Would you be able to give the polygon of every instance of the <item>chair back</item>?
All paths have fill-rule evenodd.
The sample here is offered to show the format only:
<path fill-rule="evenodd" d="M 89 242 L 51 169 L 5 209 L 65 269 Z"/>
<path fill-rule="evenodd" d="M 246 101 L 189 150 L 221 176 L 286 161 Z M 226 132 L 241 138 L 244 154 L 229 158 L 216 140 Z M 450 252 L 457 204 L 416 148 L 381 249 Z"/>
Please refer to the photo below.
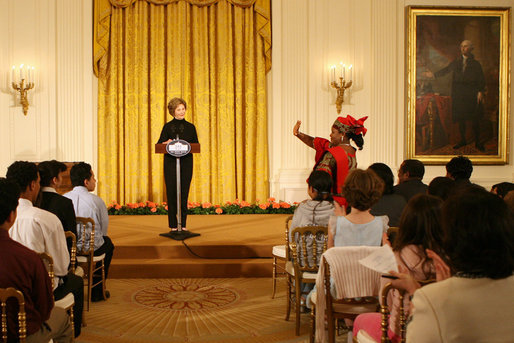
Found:
<path fill-rule="evenodd" d="M 18 331 L 19 342 L 22 343 L 26 342 L 26 318 L 24 298 L 23 294 L 18 290 L 14 288 L 11 287 L 7 288 L 0 288 L 1 317 L 1 324 L 2 342 L 6 343 L 8 338 L 7 335 L 8 330 L 7 301 L 10 298 L 15 298 L 18 303 L 18 309 L 17 313 L 18 323 L 19 330 Z"/>
<path fill-rule="evenodd" d="M 292 255 L 295 273 L 302 272 L 307 272 L 316 273 L 318 270 L 322 254 L 327 250 L 328 236 L 328 227 L 324 226 L 306 226 L 304 227 L 298 227 L 293 230 L 291 235 L 292 239 L 291 246 Z"/>
<path fill-rule="evenodd" d="M 43 252 L 42 253 L 38 253 L 38 254 L 42 260 L 45 266 L 52 283 L 52 288 L 56 287 L 55 286 L 55 277 L 54 273 L 53 260 L 52 256 L 47 253 Z"/>
<path fill-rule="evenodd" d="M 65 234 L 66 238 L 71 240 L 72 246 L 71 244 L 70 255 L 70 269 L 69 267 L 70 272 L 74 274 L 75 273 L 76 265 L 77 244 L 77 242 L 76 237 L 74 233 L 70 231 L 65 231 Z"/>
<path fill-rule="evenodd" d="M 286 241 L 285 247 L 285 251 L 286 261 L 290 261 L 291 257 L 290 243 L 289 238 L 289 233 L 291 224 L 293 217 L 293 215 L 291 215 L 287 217 L 285 221 L 285 243 Z"/>
<path fill-rule="evenodd" d="M 94 254 L 95 222 L 92 218 L 76 217 L 77 227 L 77 233 L 78 237 L 77 242 L 77 255 L 88 256 L 90 255 L 92 257 Z"/>
<path fill-rule="evenodd" d="M 404 308 L 404 300 L 403 302 L 405 291 L 394 288 L 391 283 L 387 283 L 382 290 L 381 295 L 381 310 L 380 308 L 381 316 L 381 343 L 389 343 L 391 342 L 388 335 L 389 322 L 390 314 L 390 310 L 387 301 L 388 296 L 389 292 L 395 289 L 399 292 L 399 311 L 400 331 L 401 343 L 405 343 L 406 339 L 406 312 Z"/>

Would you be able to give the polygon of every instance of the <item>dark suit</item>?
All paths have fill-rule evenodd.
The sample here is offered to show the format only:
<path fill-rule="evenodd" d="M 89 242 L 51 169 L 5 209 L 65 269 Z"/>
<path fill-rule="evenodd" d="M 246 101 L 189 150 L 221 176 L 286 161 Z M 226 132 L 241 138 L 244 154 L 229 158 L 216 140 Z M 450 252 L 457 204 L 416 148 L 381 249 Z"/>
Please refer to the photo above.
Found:
<path fill-rule="evenodd" d="M 485 88 L 485 79 L 481 65 L 471 53 L 466 61 L 466 66 L 464 67 L 464 60 L 462 56 L 454 60 L 446 67 L 433 74 L 437 77 L 442 76 L 452 71 L 451 100 L 452 98 L 452 117 L 454 122 L 459 123 L 459 129 L 461 136 L 461 141 L 465 142 L 465 120 L 473 120 L 473 128 L 475 136 L 475 141 L 479 143 L 479 121 L 483 114 L 483 105 L 477 103 L 477 96 L 479 92 L 484 92 Z"/>
<path fill-rule="evenodd" d="M 48 191 L 41 191 L 41 202 L 39 207 L 54 214 L 59 218 L 65 231 L 69 231 L 73 233 L 77 236 L 76 221 L 76 216 L 74 210 L 73 204 L 71 200 L 57 193 Z M 71 242 L 68 242 L 68 246 L 70 247 Z"/>
<path fill-rule="evenodd" d="M 42 195 L 40 207 L 41 208 L 50 212 L 54 214 L 58 217 L 62 224 L 65 231 L 72 231 L 76 236 L 76 216 L 74 210 L 73 204 L 71 200 L 57 193 L 44 191 L 40 193 Z"/>
<path fill-rule="evenodd" d="M 426 194 L 428 186 L 421 181 L 421 180 L 416 178 L 412 178 L 405 181 L 395 186 L 394 187 L 394 193 L 403 196 L 407 203 L 415 194 Z"/>

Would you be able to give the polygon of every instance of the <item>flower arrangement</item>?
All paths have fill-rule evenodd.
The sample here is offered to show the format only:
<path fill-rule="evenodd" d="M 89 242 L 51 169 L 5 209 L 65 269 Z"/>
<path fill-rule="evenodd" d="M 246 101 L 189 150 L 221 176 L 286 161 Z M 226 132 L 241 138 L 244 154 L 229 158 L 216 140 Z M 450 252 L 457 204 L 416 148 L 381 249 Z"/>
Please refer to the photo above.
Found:
<path fill-rule="evenodd" d="M 188 201 L 188 215 L 200 214 L 202 215 L 211 214 L 293 214 L 298 204 L 297 202 L 291 203 L 280 201 L 275 201 L 275 198 L 269 198 L 264 202 L 261 203 L 258 199 L 254 204 L 237 199 L 233 202 L 228 201 L 221 205 L 208 202 L 192 202 Z M 128 203 L 125 205 L 121 205 L 114 201 L 108 205 L 108 215 L 164 215 L 168 213 L 168 206 L 166 202 L 160 204 L 148 201 L 137 203 Z"/>

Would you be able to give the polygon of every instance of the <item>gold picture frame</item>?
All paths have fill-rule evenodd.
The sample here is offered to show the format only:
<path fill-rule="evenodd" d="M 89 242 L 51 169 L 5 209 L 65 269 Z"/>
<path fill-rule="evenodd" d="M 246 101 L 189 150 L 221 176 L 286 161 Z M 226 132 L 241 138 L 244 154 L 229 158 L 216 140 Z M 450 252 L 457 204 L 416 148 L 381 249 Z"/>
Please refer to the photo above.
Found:
<path fill-rule="evenodd" d="M 407 158 L 419 159 L 426 164 L 444 164 L 455 156 L 464 155 L 471 159 L 474 164 L 508 164 L 508 143 L 510 100 L 510 8 L 422 7 L 409 5 L 406 9 L 407 25 L 407 43 L 406 60 L 407 76 L 406 85 L 407 95 L 406 134 L 407 138 L 406 151 Z"/>

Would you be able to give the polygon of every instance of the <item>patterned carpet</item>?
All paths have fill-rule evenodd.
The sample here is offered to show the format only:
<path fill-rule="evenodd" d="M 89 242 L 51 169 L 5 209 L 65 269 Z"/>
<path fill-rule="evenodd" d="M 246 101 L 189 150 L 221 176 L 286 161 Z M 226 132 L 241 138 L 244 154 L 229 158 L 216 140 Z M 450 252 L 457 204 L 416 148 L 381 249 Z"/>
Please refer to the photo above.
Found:
<path fill-rule="evenodd" d="M 90 312 L 86 314 L 87 324 L 77 342 L 82 343 L 98 342 L 121 343 L 152 342 L 225 342 L 229 343 L 244 342 L 308 342 L 309 315 L 302 315 L 302 331 L 299 337 L 294 336 L 294 313 L 288 322 L 284 321 L 286 304 L 284 282 L 279 283 L 279 291 L 275 299 L 271 299 L 271 278 L 254 278 L 220 279 L 112 279 L 107 282 L 112 297 L 107 302 L 93 303 Z"/>

